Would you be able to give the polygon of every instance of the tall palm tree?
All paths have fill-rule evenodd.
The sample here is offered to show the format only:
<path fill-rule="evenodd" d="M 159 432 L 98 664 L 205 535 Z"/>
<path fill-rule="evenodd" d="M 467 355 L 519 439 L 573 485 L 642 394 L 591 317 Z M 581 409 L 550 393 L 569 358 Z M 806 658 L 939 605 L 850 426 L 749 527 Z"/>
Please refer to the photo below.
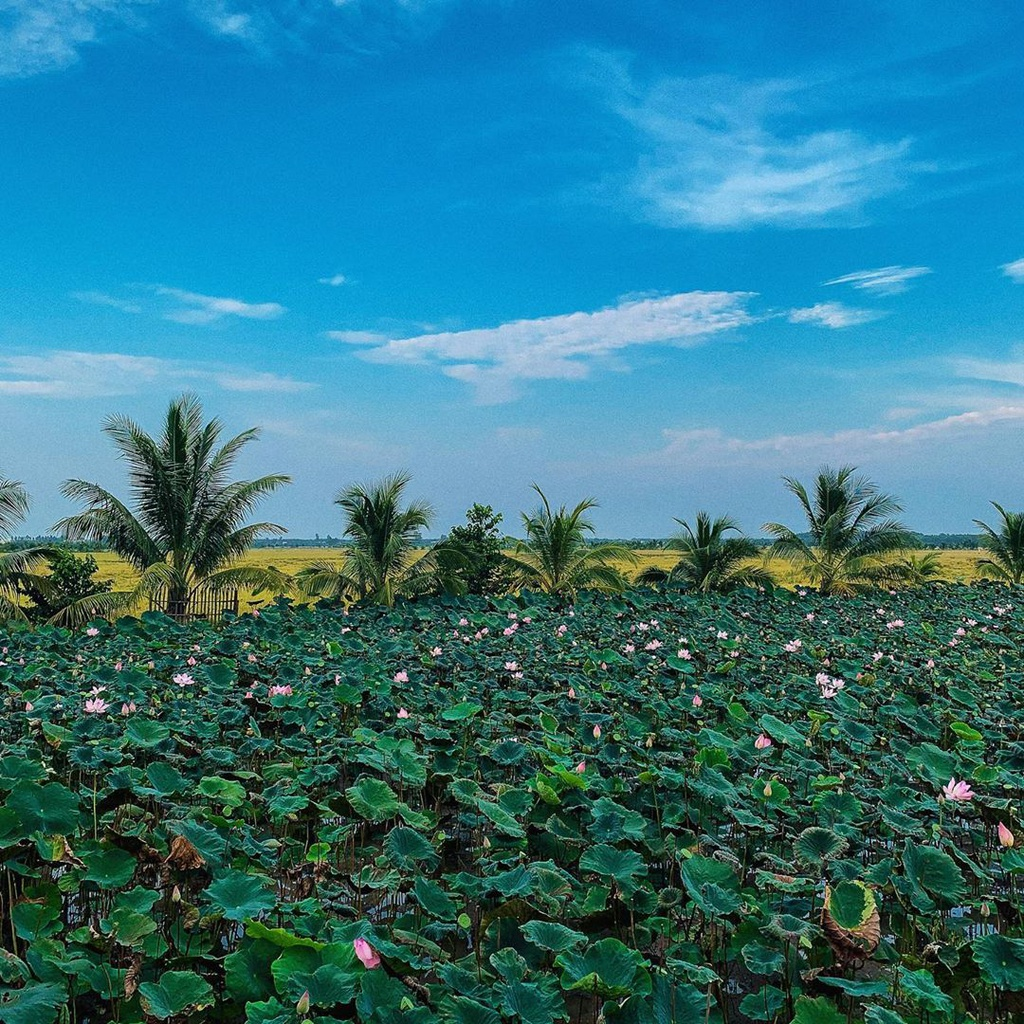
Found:
<path fill-rule="evenodd" d="M 813 499 L 796 479 L 784 478 L 786 486 L 799 500 L 807 521 L 808 541 L 787 526 L 769 522 L 762 528 L 775 538 L 772 551 L 802 563 L 810 581 L 823 594 L 850 594 L 885 579 L 890 571 L 882 557 L 913 545 L 913 538 L 895 515 L 903 509 L 894 497 L 880 492 L 875 484 L 863 477 L 854 477 L 855 467 L 845 466 L 836 470 L 824 465 L 816 476 Z"/>
<path fill-rule="evenodd" d="M 737 521 L 727 515 L 713 520 L 707 512 L 698 510 L 694 528 L 682 519 L 674 519 L 684 530 L 668 541 L 667 548 L 682 553 L 677 563 L 668 571 L 654 567 L 645 570 L 636 578 L 639 584 L 677 583 L 689 590 L 701 592 L 726 592 L 741 587 L 772 586 L 774 582 L 770 572 L 765 567 L 750 565 L 749 561 L 761 553 L 756 543 L 745 537 L 725 537 L 726 533 L 740 530 Z"/>
<path fill-rule="evenodd" d="M 534 483 L 533 488 L 541 498 L 541 505 L 535 512 L 521 514 L 527 540 L 517 542 L 513 551 L 508 557 L 519 585 L 569 597 L 583 589 L 621 591 L 629 585 L 626 575 L 615 563 L 635 564 L 636 557 L 633 551 L 623 545 L 614 543 L 590 544 L 587 537 L 595 532 L 593 525 L 584 514 L 597 506 L 596 500 L 589 498 L 580 502 L 570 511 L 563 505 L 555 512 L 540 488 Z"/>
<path fill-rule="evenodd" d="M 408 596 L 436 589 L 459 589 L 447 571 L 461 559 L 444 543 L 419 556 L 416 547 L 422 531 L 429 527 L 433 517 L 433 508 L 425 501 L 414 501 L 403 508 L 404 492 L 411 478 L 406 472 L 398 472 L 370 485 L 354 484 L 341 491 L 334 502 L 342 508 L 345 518 L 344 536 L 352 542 L 341 564 L 320 559 L 301 570 L 295 577 L 306 595 L 358 600 L 390 606 L 398 596 Z"/>
<path fill-rule="evenodd" d="M 178 617 L 187 617 L 198 594 L 245 588 L 283 593 L 291 581 L 277 569 L 240 565 L 237 561 L 260 535 L 285 533 L 284 528 L 270 522 L 246 523 L 257 504 L 291 479 L 278 473 L 251 480 L 229 482 L 228 475 L 241 450 L 260 435 L 257 427 L 246 430 L 218 447 L 223 425 L 217 418 L 205 423 L 199 398 L 188 393 L 170 402 L 160 437 L 151 437 L 127 416 L 109 416 L 103 429 L 128 464 L 134 509 L 97 484 L 72 478 L 61 486 L 65 497 L 88 504 L 86 510 L 61 520 L 55 527 L 71 539 L 86 538 L 105 542 L 140 573 L 139 585 L 132 591 L 95 595 L 66 609 L 65 621 L 134 606 L 141 598 L 164 595 L 164 610 Z"/>
<path fill-rule="evenodd" d="M 41 576 L 35 571 L 45 564 L 47 556 L 53 553 L 51 548 L 38 547 L 0 553 L 0 620 L 18 619 L 25 620 L 26 615 L 19 599 L 27 586 L 35 586 L 45 592 L 47 585 L 45 576 Z M 29 507 L 29 496 L 21 482 L 0 477 L 0 534 L 9 535 L 15 526 L 27 515 Z"/>
<path fill-rule="evenodd" d="M 1008 512 L 996 502 L 990 502 L 999 513 L 1002 521 L 997 532 L 981 520 L 973 520 L 983 531 L 981 546 L 989 552 L 990 557 L 979 559 L 977 563 L 978 568 L 984 571 L 990 571 L 996 579 L 1015 584 L 1024 583 L 1024 512 Z"/>

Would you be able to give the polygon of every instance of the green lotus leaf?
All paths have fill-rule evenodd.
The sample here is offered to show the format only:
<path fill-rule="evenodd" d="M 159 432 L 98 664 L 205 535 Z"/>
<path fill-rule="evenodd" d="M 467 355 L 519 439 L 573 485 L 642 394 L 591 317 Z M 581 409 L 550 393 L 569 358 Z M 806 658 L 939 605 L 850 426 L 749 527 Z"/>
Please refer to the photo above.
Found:
<path fill-rule="evenodd" d="M 794 843 L 794 853 L 800 863 L 811 865 L 820 865 L 829 860 L 835 859 L 843 854 L 849 845 L 847 840 L 832 830 L 811 825 L 800 833 Z"/>
<path fill-rule="evenodd" d="M 1010 991 L 1024 991 L 1024 939 L 1007 937 L 998 933 L 992 933 L 976 938 L 973 943 L 973 957 L 986 981 L 998 988 Z"/>
<path fill-rule="evenodd" d="M 843 881 L 831 889 L 827 902 L 828 909 L 836 925 L 845 930 L 854 930 L 865 924 L 875 910 L 875 898 L 870 889 L 863 883 L 855 881 Z"/>
<path fill-rule="evenodd" d="M 391 863 L 401 870 L 414 870 L 422 863 L 428 870 L 432 870 L 438 862 L 437 855 L 429 841 L 413 829 L 403 826 L 396 826 L 388 832 L 383 841 L 383 849 Z"/>
<path fill-rule="evenodd" d="M 371 822 L 377 823 L 385 821 L 396 816 L 401 809 L 401 805 L 395 793 L 387 783 L 375 778 L 367 777 L 347 789 L 346 796 L 354 811 L 361 817 Z"/>
<path fill-rule="evenodd" d="M 273 908 L 276 903 L 276 897 L 269 888 L 265 879 L 239 871 L 229 870 L 204 891 L 204 895 L 215 907 L 221 911 L 227 920 L 241 922 L 249 918 L 253 918 Z"/>
<path fill-rule="evenodd" d="M 631 891 L 636 885 L 636 877 L 647 875 L 647 867 L 642 857 L 634 850 L 620 850 L 604 843 L 587 849 L 580 858 L 579 865 L 581 871 L 596 873 L 600 876 L 613 879 L 618 886 L 625 891 Z"/>
<path fill-rule="evenodd" d="M 937 1013 L 946 1018 L 952 1015 L 953 1007 L 953 1000 L 939 988 L 931 972 L 926 969 L 921 969 L 914 971 L 901 967 L 898 972 L 901 989 L 920 1009 L 928 1013 Z"/>
<path fill-rule="evenodd" d="M 165 1020 L 189 1011 L 197 1011 L 214 1003 L 213 989 L 208 982 L 193 971 L 170 971 L 162 974 L 157 982 L 144 982 L 139 985 L 139 993 L 143 1007 L 146 1013 L 160 1020 Z"/>
<path fill-rule="evenodd" d="M 11 989 L 0 994 L 0 1023 L 5 1024 L 52 1024 L 57 1018 L 58 1008 L 65 1003 L 68 995 L 62 986 L 52 983 L 33 983 L 17 989 Z"/>
<path fill-rule="evenodd" d="M 171 731 L 166 725 L 151 719 L 139 717 L 133 717 L 128 720 L 125 732 L 126 737 L 131 744 L 146 748 L 155 747 L 170 737 Z"/>
<path fill-rule="evenodd" d="M 833 1002 L 826 997 L 811 998 L 806 996 L 801 996 L 796 1002 L 792 1024 L 846 1024 L 847 1018 L 845 1014 L 840 1013 Z"/>
<path fill-rule="evenodd" d="M 638 994 L 645 994 L 651 992 L 651 978 L 646 968 L 648 964 L 641 954 L 613 938 L 605 938 L 591 945 L 583 953 L 567 952 L 556 957 L 555 965 L 562 968 L 561 984 L 564 989 L 571 991 L 583 991 L 610 998 Z"/>
<path fill-rule="evenodd" d="M 587 939 L 586 933 L 576 931 L 556 922 L 533 920 L 522 925 L 520 929 L 529 941 L 543 949 L 557 953 L 563 953 L 577 948 L 585 943 Z"/>

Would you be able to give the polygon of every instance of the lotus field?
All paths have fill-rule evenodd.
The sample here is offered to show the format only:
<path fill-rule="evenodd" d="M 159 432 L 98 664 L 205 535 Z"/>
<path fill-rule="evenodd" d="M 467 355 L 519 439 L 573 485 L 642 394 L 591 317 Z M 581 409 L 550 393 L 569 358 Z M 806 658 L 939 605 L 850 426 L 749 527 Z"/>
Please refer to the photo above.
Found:
<path fill-rule="evenodd" d="M 2 638 L 0 750 L 0 1023 L 191 1021 L 404 1024 L 791 1022 L 818 1024 L 1024 1020 L 1024 934 L 1019 893 L 1024 857 L 1014 845 L 1024 793 L 1024 625 L 1012 587 L 979 584 L 906 590 L 844 600 L 786 591 L 697 598 L 640 591 L 617 597 L 582 594 L 572 606 L 541 596 L 401 602 L 394 608 L 296 609 L 284 603 L 219 625 L 182 626 L 155 613 L 79 630 L 13 629 Z"/>

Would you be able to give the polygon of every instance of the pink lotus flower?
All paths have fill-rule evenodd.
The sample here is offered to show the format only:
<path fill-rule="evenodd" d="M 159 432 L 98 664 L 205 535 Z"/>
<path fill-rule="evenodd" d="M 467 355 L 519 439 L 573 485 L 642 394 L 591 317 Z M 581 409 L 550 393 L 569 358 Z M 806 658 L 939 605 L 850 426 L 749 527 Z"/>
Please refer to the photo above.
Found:
<path fill-rule="evenodd" d="M 645 644 L 645 650 L 650 651 L 657 650 L 663 646 L 662 641 L 655 638 Z"/>
<path fill-rule="evenodd" d="M 514 661 L 506 661 L 504 664 L 505 671 L 512 672 L 518 671 L 519 667 L 517 662 L 513 660 Z"/>
<path fill-rule="evenodd" d="M 243 698 L 249 700 L 254 698 L 253 690 L 247 690 Z"/>
<path fill-rule="evenodd" d="M 188 666 L 193 667 L 197 664 L 197 662 L 194 656 L 189 656 L 186 663 Z"/>
<path fill-rule="evenodd" d="M 195 680 L 189 673 L 180 673 L 173 676 L 173 682 L 182 688 L 194 685 Z"/>
<path fill-rule="evenodd" d="M 269 696 L 291 696 L 293 693 L 293 689 L 291 685 L 286 685 L 276 684 L 269 687 Z"/>
<path fill-rule="evenodd" d="M 34 705 L 30 702 L 26 701 L 24 710 L 27 712 L 30 712 L 34 710 Z"/>
<path fill-rule="evenodd" d="M 247 657 L 248 663 L 257 663 L 257 655 L 250 653 Z"/>
<path fill-rule="evenodd" d="M 97 697 L 85 701 L 84 708 L 85 713 L 92 714 L 101 714 L 106 712 L 109 708 L 109 704 L 101 698 Z"/>
<path fill-rule="evenodd" d="M 1015 843 L 1015 838 L 1014 833 L 1001 822 L 999 822 L 997 831 L 1000 845 L 1005 848 L 1012 848 Z"/>
<path fill-rule="evenodd" d="M 950 780 L 943 788 L 942 792 L 944 797 L 953 802 L 969 802 L 975 795 L 969 784 L 965 780 L 957 781 L 952 776 Z"/>
<path fill-rule="evenodd" d="M 600 739 L 602 732 L 600 724 L 595 724 L 593 731 L 593 735 L 595 739 Z"/>
<path fill-rule="evenodd" d="M 784 650 L 789 653 L 796 653 L 803 647 L 802 642 L 798 638 L 784 644 Z"/>
<path fill-rule="evenodd" d="M 586 764 L 584 760 L 581 760 L 574 769 L 577 774 L 583 774 L 586 769 Z"/>
<path fill-rule="evenodd" d="M 574 688 L 570 687 L 568 691 L 568 697 L 571 699 L 576 699 L 576 692 Z"/>
<path fill-rule="evenodd" d="M 631 643 L 626 643 L 623 648 L 623 652 L 626 654 L 630 654 L 635 652 L 635 645 Z"/>
<path fill-rule="evenodd" d="M 121 672 L 123 668 L 123 664 L 122 661 L 118 660 L 114 665 L 115 671 Z"/>
<path fill-rule="evenodd" d="M 358 938 L 353 941 L 353 944 L 356 955 L 366 969 L 373 969 L 379 967 L 381 963 L 380 957 L 366 940 L 362 938 Z"/>
<path fill-rule="evenodd" d="M 703 700 L 699 693 L 693 695 L 692 702 L 691 702 L 693 707 L 698 708 L 702 706 Z"/>
<path fill-rule="evenodd" d="M 762 733 L 754 740 L 754 745 L 757 750 L 763 750 L 772 746 L 772 741 L 766 734 Z"/>
<path fill-rule="evenodd" d="M 409 713 L 407 709 L 401 706 L 397 713 L 397 719 L 407 719 L 410 717 Z"/>
<path fill-rule="evenodd" d="M 468 619 L 464 618 L 460 618 L 458 625 L 463 627 L 469 625 Z"/>
<path fill-rule="evenodd" d="M 443 649 L 439 646 L 435 646 L 430 652 L 431 656 L 435 658 L 440 657 L 443 653 Z"/>
<path fill-rule="evenodd" d="M 404 670 L 399 670 L 393 677 L 393 681 L 396 683 L 407 683 L 409 679 L 407 672 Z"/>
<path fill-rule="evenodd" d="M 126 716 L 138 710 L 134 701 L 126 703 L 123 703 L 121 707 L 121 715 Z"/>
<path fill-rule="evenodd" d="M 92 637 L 99 635 L 99 629 L 95 627 L 90 627 L 85 631 L 87 636 Z"/>
<path fill-rule="evenodd" d="M 935 663 L 933 659 L 929 659 L 926 663 L 926 669 L 934 669 Z"/>

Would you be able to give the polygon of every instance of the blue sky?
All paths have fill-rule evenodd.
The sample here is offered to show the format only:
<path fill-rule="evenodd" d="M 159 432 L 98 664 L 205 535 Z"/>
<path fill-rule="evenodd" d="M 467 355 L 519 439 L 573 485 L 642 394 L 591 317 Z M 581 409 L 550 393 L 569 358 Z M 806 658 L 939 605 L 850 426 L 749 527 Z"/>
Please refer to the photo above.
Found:
<path fill-rule="evenodd" d="M 513 527 L 535 480 L 557 504 L 596 495 L 602 535 L 663 536 L 699 508 L 735 515 L 755 535 L 763 521 L 798 518 L 780 476 L 809 477 L 821 463 L 853 463 L 904 500 L 907 522 L 924 531 L 964 531 L 991 500 L 1024 508 L 1020 455 L 1024 408 L 1024 264 L 1022 15 L 1014 3 L 741 3 L 563 0 L 0 0 L 0 473 L 25 481 L 33 497 L 32 532 L 72 511 L 57 490 L 69 475 L 121 489 L 125 477 L 100 429 L 105 415 L 121 411 L 154 430 L 169 399 L 189 388 L 233 431 L 263 425 L 241 471 L 292 473 L 294 483 L 266 511 L 298 536 L 341 529 L 332 499 L 340 487 L 405 467 L 413 474 L 412 494 L 433 501 L 441 533 L 475 501 L 493 504 Z"/>

